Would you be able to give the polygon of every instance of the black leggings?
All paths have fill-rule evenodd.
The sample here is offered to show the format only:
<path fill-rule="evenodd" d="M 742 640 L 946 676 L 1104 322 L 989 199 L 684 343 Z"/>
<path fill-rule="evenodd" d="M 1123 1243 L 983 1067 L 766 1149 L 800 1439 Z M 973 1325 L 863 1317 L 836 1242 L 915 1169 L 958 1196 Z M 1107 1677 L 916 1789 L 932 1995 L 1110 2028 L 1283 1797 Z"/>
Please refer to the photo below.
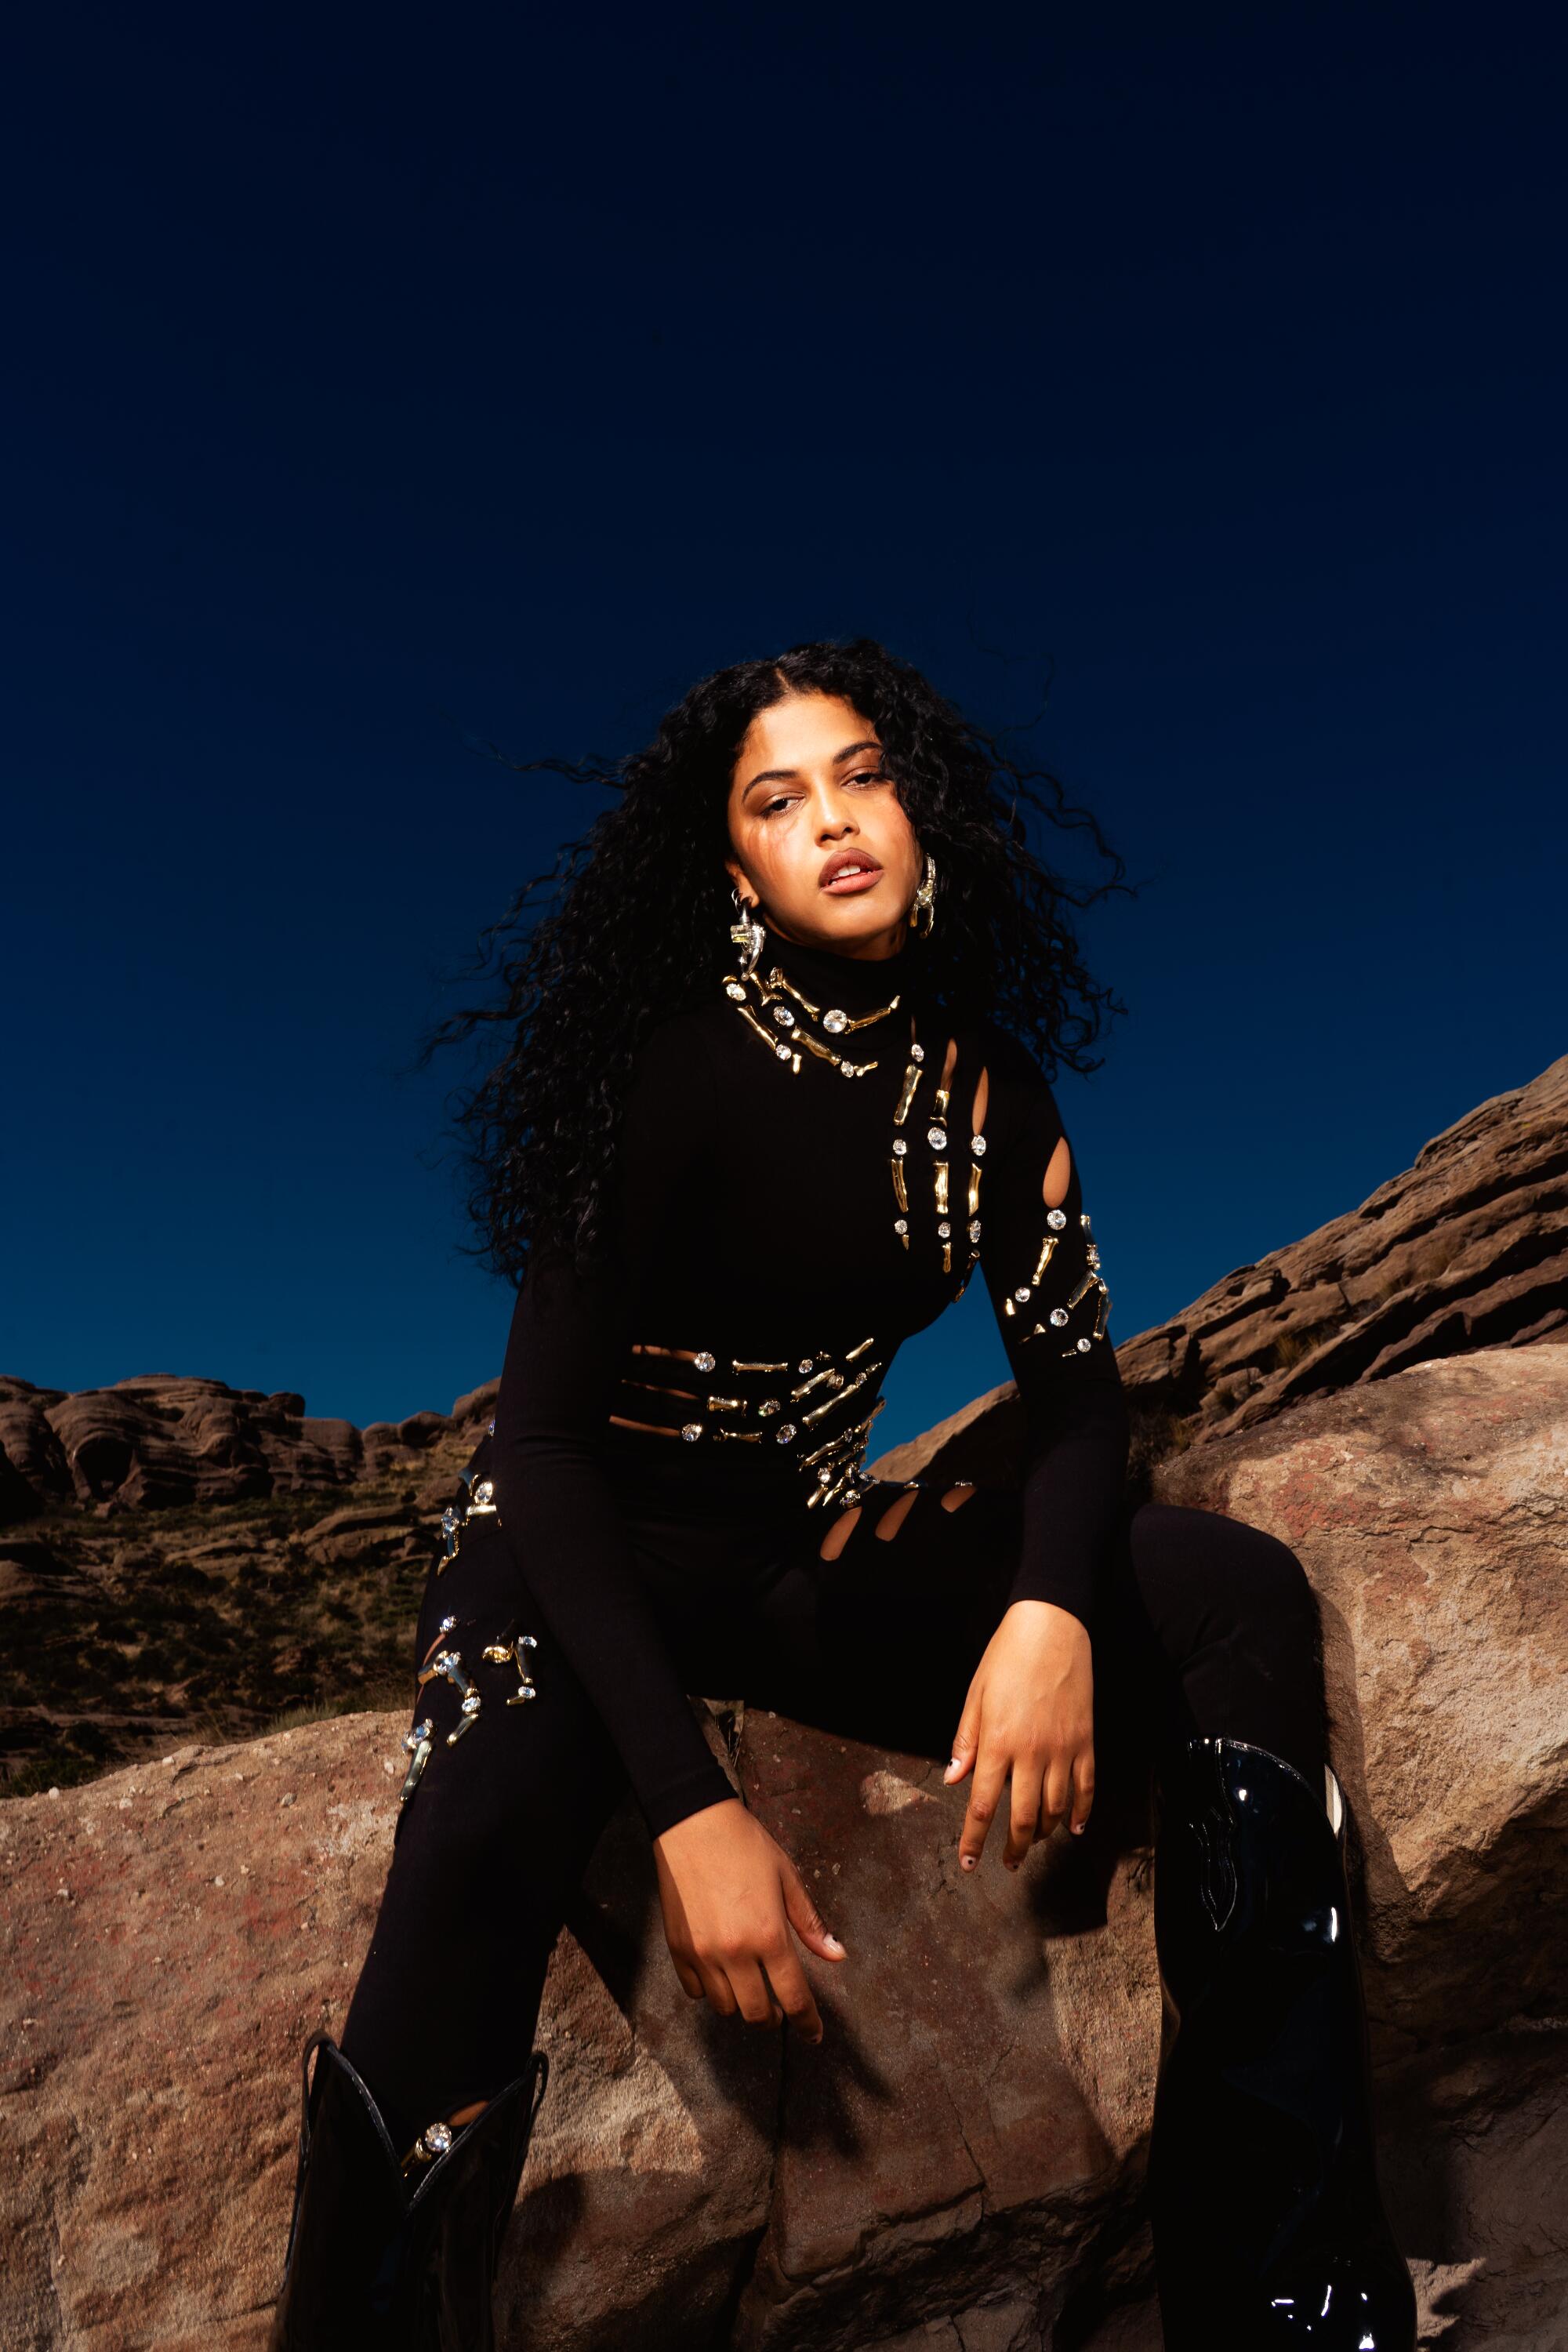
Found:
<path fill-rule="evenodd" d="M 445 1740 L 458 1720 L 458 1692 L 444 1680 L 426 1685 L 415 1713 L 436 1725 L 432 1754 L 401 1820 L 376 1927 L 342 2033 L 342 2050 L 368 2083 L 401 2149 L 431 2120 L 491 2096 L 523 2070 L 531 2049 L 546 1968 L 568 1906 L 626 1782 L 617 1752 L 567 1662 L 557 1654 L 502 1537 L 468 1523 L 457 1559 L 426 1588 L 416 1647 L 422 1662 L 447 1615 L 466 1666 L 513 1622 L 537 1637 L 528 1658 L 538 1696 L 509 1707 L 516 1673 L 480 1665 L 481 1711 L 453 1748 Z M 844 1737 L 945 1763 L 974 1668 L 1004 1612 L 1017 1551 L 1022 1504 L 1015 1488 L 980 1488 L 950 1511 L 934 1484 L 923 1486 L 890 1538 L 876 1524 L 906 1489 L 889 1482 L 866 1490 L 862 1512 L 837 1559 L 820 1559 L 821 1528 L 753 1579 L 684 1574 L 657 1552 L 638 1554 L 687 1689 L 768 1708 Z M 1326 1749 L 1317 1605 L 1294 1552 L 1268 1534 L 1207 1512 L 1147 1504 L 1126 1516 L 1110 1559 L 1093 1636 L 1098 1827 L 1147 1773 L 1161 1738 L 1226 1735 L 1272 1749 L 1321 1790 Z M 1006 1828 L 999 1813 L 989 1842 L 999 1851 Z"/>

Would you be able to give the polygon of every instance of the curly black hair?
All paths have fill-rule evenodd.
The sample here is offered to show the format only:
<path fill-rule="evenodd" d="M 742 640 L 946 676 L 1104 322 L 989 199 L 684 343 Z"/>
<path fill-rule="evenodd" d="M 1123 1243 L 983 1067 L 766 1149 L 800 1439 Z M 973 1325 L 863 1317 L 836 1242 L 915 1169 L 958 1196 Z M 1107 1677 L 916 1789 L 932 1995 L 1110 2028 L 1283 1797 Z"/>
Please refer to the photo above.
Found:
<path fill-rule="evenodd" d="M 1047 1073 L 1099 1067 L 1088 1052 L 1109 1018 L 1127 1009 L 1087 973 L 1068 912 L 1131 886 L 1091 814 L 1071 803 L 1047 772 L 1022 767 L 910 665 L 870 638 L 803 644 L 774 656 L 737 663 L 700 680 L 661 720 L 650 743 L 619 760 L 507 760 L 520 772 L 548 772 L 617 791 L 618 798 L 482 933 L 479 970 L 500 983 L 493 1000 L 448 1015 L 429 1033 L 421 1058 L 491 1024 L 506 1033 L 505 1052 L 457 1104 L 480 1257 L 519 1281 L 533 1251 L 582 1265 L 604 1242 L 619 1111 L 633 1058 L 645 1034 L 665 1016 L 710 998 L 736 915 L 724 858 L 732 852 L 725 816 L 734 762 L 755 715 L 793 695 L 815 691 L 840 698 L 876 726 L 901 805 L 938 872 L 936 919 L 924 968 L 936 1002 L 954 1017 L 984 1013 L 1035 1053 Z M 1061 829 L 1086 833 L 1111 873 L 1096 884 L 1069 883 L 1027 847 L 1023 803 Z M 527 908 L 533 891 L 553 883 L 558 904 L 545 912 Z"/>

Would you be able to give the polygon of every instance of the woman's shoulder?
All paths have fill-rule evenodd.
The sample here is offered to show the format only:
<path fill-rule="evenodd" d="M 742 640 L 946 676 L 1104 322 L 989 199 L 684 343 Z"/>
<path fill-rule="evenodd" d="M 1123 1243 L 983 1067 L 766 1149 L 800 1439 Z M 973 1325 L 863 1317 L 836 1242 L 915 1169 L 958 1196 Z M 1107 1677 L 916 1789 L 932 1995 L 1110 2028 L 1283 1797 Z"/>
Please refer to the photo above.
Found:
<path fill-rule="evenodd" d="M 664 1129 L 667 1139 L 673 1139 L 678 1125 L 689 1130 L 711 1106 L 715 1091 L 712 1065 L 711 1022 L 706 1006 L 679 1009 L 657 1017 L 634 1050 L 626 1086 L 626 1107 L 628 1118 L 639 1125 Z"/>

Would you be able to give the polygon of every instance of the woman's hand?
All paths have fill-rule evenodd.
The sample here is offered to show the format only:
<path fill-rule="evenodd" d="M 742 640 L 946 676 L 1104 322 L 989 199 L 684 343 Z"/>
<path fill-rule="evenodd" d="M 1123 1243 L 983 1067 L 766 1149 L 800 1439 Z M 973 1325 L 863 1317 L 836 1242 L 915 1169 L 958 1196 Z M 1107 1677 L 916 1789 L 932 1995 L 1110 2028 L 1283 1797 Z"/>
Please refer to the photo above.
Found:
<path fill-rule="evenodd" d="M 1089 1814 L 1094 1787 L 1092 1671 L 1089 1635 L 1080 1619 L 1047 1601 L 1022 1601 L 1010 1606 L 988 1644 L 972 1679 L 944 1780 L 955 1786 L 973 1766 L 971 1797 L 960 1839 L 961 1866 L 975 1868 L 1009 1772 L 1012 1783 L 1009 1827 L 1002 1859 L 1016 1870 L 1037 1836 L 1047 1837 L 1071 1806 L 1071 1831 L 1080 1833 Z"/>
<path fill-rule="evenodd" d="M 805 2039 L 818 2043 L 823 2036 L 822 2020 L 790 1937 L 791 1928 L 811 1952 L 836 1962 L 847 1957 L 843 1945 L 826 1929 L 791 1858 L 737 1798 L 704 1807 L 653 1839 L 666 1937 L 681 1986 L 695 1999 L 706 1998 L 720 2015 L 742 2014 L 751 2024 L 770 2025 L 786 2015 Z"/>

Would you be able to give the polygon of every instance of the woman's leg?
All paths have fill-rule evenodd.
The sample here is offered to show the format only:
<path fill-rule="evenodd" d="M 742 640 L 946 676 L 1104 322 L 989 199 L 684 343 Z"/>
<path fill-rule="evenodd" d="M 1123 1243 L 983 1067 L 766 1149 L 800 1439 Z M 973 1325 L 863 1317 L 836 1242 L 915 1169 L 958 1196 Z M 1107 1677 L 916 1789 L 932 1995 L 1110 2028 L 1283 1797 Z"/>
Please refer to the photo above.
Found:
<path fill-rule="evenodd" d="M 1317 1603 L 1300 1559 L 1284 1543 L 1261 1529 L 1203 1510 L 1149 1503 L 1130 1515 L 1107 1565 L 1095 1632 L 1096 1665 L 1112 1671 L 1115 1687 L 1107 1693 L 1107 1715 L 1114 1720 L 1130 1699 L 1141 1717 L 1152 1700 L 1155 1732 L 1171 1740 L 1221 1737 L 1247 1742 L 1287 1759 L 1315 1790 L 1322 1790 L 1327 1742 Z"/>
<path fill-rule="evenodd" d="M 752 1601 L 747 1697 L 826 1728 L 945 1761 L 974 1668 L 1005 1611 L 1022 1530 L 1018 1490 L 921 1479 L 869 1487 L 858 1510 L 776 1564 Z M 1272 1748 L 1321 1789 L 1325 1745 L 1317 1606 L 1300 1562 L 1287 1547 L 1264 1532 L 1206 1512 L 1151 1505 L 1128 1515 L 1106 1564 L 1094 1635 L 1098 1760 L 1131 1772 L 1146 1767 L 1159 1728 L 1177 1738 L 1227 1736 Z"/>
<path fill-rule="evenodd" d="M 554 1648 L 502 1537 L 470 1525 L 445 1573 L 431 1576 L 420 1614 L 416 1654 L 427 1678 L 418 1690 L 413 1724 L 430 1727 L 423 1769 L 401 1812 L 381 1909 L 342 2036 L 342 2051 L 371 2089 L 400 2154 L 432 2120 L 455 2121 L 515 2080 L 529 2061 L 547 1964 L 571 1896 L 626 1786 L 619 1758 L 571 1669 Z M 464 1716 L 464 1682 L 481 1703 Z M 430 1672 L 442 1656 L 457 1661 L 449 1672 Z M 536 1696 L 520 1698 L 526 1676 Z"/>

